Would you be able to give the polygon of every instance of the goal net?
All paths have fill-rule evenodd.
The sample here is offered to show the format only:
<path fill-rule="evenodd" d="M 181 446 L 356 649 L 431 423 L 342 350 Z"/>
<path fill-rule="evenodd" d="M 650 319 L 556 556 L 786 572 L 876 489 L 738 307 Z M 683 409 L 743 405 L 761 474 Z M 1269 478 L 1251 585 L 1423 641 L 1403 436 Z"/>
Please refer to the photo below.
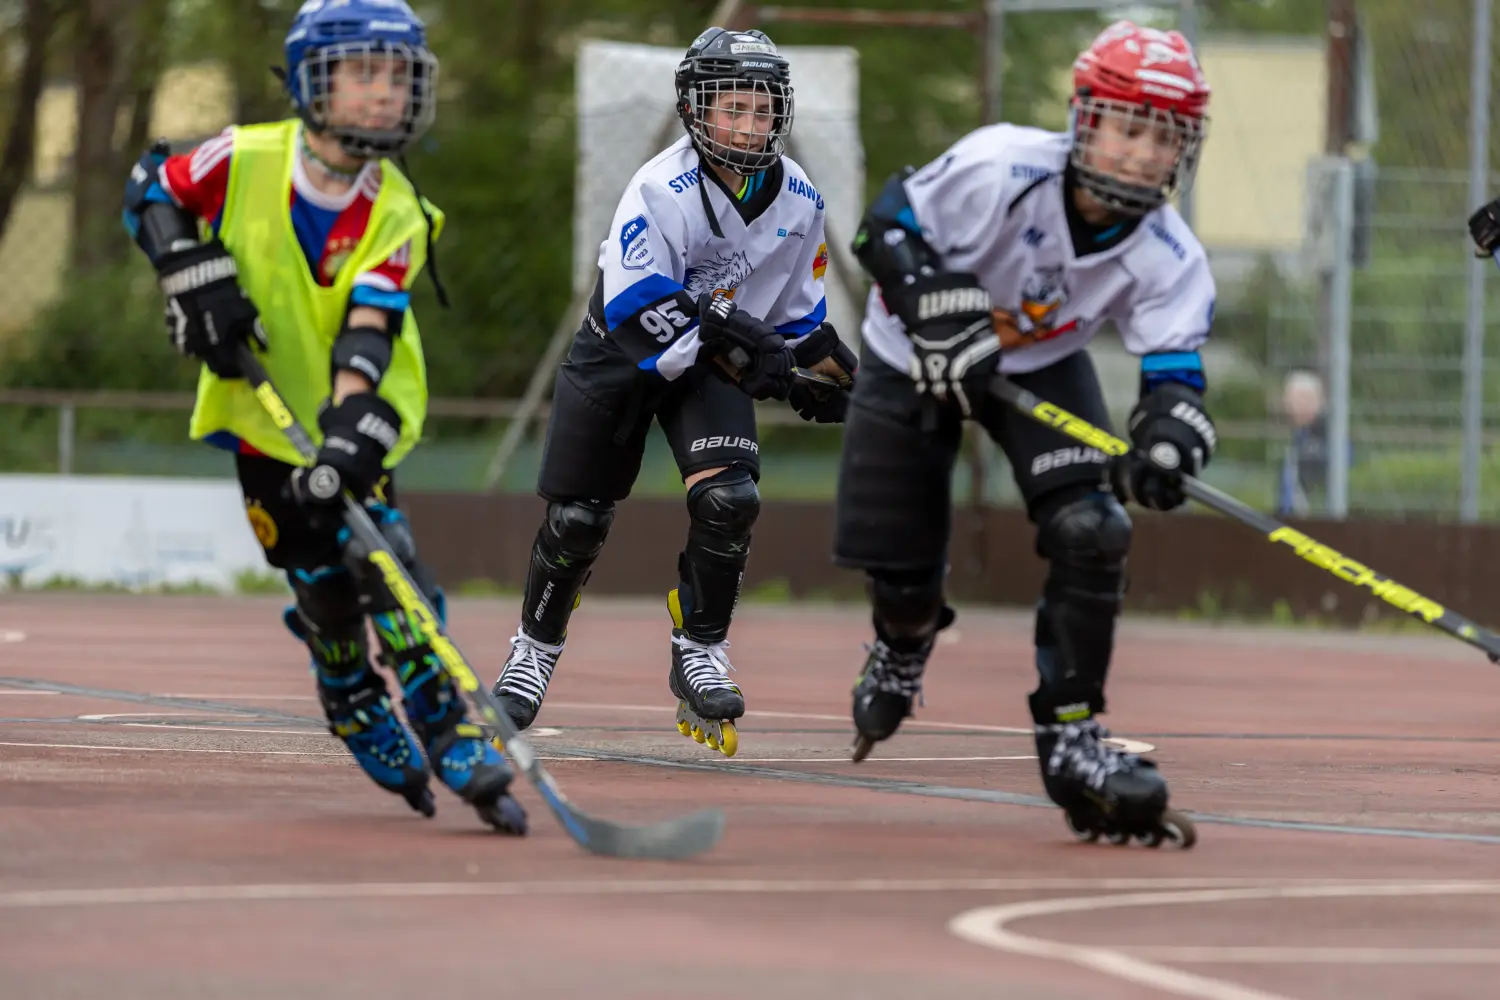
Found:
<path fill-rule="evenodd" d="M 640 166 L 684 133 L 674 109 L 673 75 L 684 48 L 592 40 L 582 43 L 577 61 L 576 87 L 578 139 L 573 228 L 574 296 L 588 296 L 594 283 L 600 244 L 606 237 L 616 205 L 629 179 Z M 865 165 L 859 127 L 857 50 L 845 47 L 785 46 L 778 49 L 790 64 L 797 111 L 787 151 L 807 172 L 825 202 L 831 258 L 825 281 L 829 317 L 843 340 L 856 350 L 864 304 L 858 275 L 835 275 L 841 260 L 850 261 L 846 249 L 864 208 Z"/>

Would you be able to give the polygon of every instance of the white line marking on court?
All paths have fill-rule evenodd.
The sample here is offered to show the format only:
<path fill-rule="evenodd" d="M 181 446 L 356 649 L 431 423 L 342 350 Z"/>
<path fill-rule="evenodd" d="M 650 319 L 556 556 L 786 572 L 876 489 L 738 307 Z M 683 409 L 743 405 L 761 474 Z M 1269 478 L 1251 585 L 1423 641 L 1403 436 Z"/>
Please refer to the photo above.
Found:
<path fill-rule="evenodd" d="M 590 880 L 480 883 L 462 882 L 307 883 L 131 887 L 123 888 L 22 890 L 0 892 L 0 909 L 29 909 L 72 906 L 95 907 L 118 905 L 254 901 L 343 901 L 355 899 L 445 897 L 729 894 L 768 895 L 918 893 L 1113 892 L 1165 887 L 1207 889 L 1245 887 L 1262 891 L 1274 886 L 1343 889 L 1357 888 L 1361 883 L 1351 881 L 1220 878 L 1037 878 L 858 879 L 840 880 L 796 879 L 594 879 Z M 1500 892 L 1500 883 L 1490 883 L 1494 891 Z M 1456 883 L 1466 887 L 1483 883 Z"/>
<path fill-rule="evenodd" d="M 918 726 L 941 729 L 964 730 L 1020 735 L 1033 735 L 1033 729 L 1029 728 L 908 719 L 903 722 L 904 727 Z M 579 710 L 675 712 L 675 707 L 656 705 L 638 705 L 568 702 L 547 702 L 546 707 L 554 709 L 575 709 Z M 842 715 L 756 710 L 746 717 L 798 719 L 820 721 L 849 722 L 849 716 Z M 1128 753 L 1146 753 L 1157 749 L 1153 744 L 1116 737 L 1106 740 Z"/>
<path fill-rule="evenodd" d="M 236 717 L 234 713 L 203 711 L 163 711 L 82 714 L 76 717 L 78 721 L 108 721 L 116 719 L 148 717 L 152 718 L 176 716 L 181 717 L 200 717 L 206 715 L 218 715 Z"/>
<path fill-rule="evenodd" d="M 55 696 L 60 694 L 60 691 L 50 690 L 32 690 L 0 689 L 0 696 Z"/>
<path fill-rule="evenodd" d="M 325 730 L 297 730 L 188 725 L 168 723 L 124 722 L 120 725 L 135 728 L 146 728 L 170 730 L 199 731 L 226 733 L 238 733 L 316 737 L 321 738 L 331 735 Z"/>
<path fill-rule="evenodd" d="M 1500 964 L 1500 948 L 1402 948 L 1370 947 L 1213 947 L 1132 947 L 1115 948 L 1134 957 L 1163 962 L 1257 964 L 1338 964 L 1361 965 L 1392 964 Z"/>
<path fill-rule="evenodd" d="M 8 644 L 19 643 L 25 640 L 27 636 L 25 632 L 18 630 L 0 630 L 0 644 Z"/>
<path fill-rule="evenodd" d="M 1163 992 L 1199 1000 L 1287 1000 L 1291 998 L 1155 964 L 1118 947 L 1086 946 L 1028 936 L 1008 930 L 1006 925 L 1019 919 L 1079 912 L 1091 913 L 1113 909 L 1191 904 L 1211 904 L 1250 900 L 1336 898 L 1429 895 L 1469 895 L 1500 894 L 1500 882 L 1388 882 L 1312 885 L 1266 885 L 1258 887 L 1134 893 L 1111 896 L 1071 897 L 978 908 L 957 915 L 947 924 L 950 932 L 969 942 L 1013 954 L 1059 960 Z"/>
<path fill-rule="evenodd" d="M 8 741 L 0 742 L 0 746 L 120 751 L 203 753 L 292 756 L 343 756 L 347 751 L 307 751 L 136 746 L 95 744 Z M 124 722 L 123 726 L 169 730 L 187 730 L 234 733 L 266 734 L 325 737 L 323 732 L 179 725 L 163 723 Z M 844 758 L 824 757 L 748 758 L 735 757 L 735 763 L 853 763 Z M 1032 760 L 1036 757 L 1016 756 L 1012 757 L 966 757 L 880 758 L 886 762 L 926 762 Z M 540 760 L 559 763 L 601 764 L 631 763 L 568 754 L 564 755 L 539 755 Z M 129 716 L 138 713 L 121 713 Z"/>
<path fill-rule="evenodd" d="M 289 756 L 347 756 L 347 750 L 325 751 L 253 750 L 245 749 L 162 747 L 37 742 L 2 741 L 0 746 L 86 750 L 222 754 Z"/>
<path fill-rule="evenodd" d="M 301 694 L 207 694 L 185 693 L 164 693 L 155 696 L 166 698 L 192 699 L 210 701 L 316 701 L 316 696 Z"/>
<path fill-rule="evenodd" d="M 890 757 L 870 758 L 870 763 L 911 762 L 982 762 L 1032 760 L 1037 759 L 1036 755 L 1017 755 L 1015 756 L 966 756 L 944 757 Z M 748 758 L 737 756 L 731 759 L 737 763 L 833 763 L 854 764 L 848 756 L 836 757 L 795 757 L 773 758 Z"/>

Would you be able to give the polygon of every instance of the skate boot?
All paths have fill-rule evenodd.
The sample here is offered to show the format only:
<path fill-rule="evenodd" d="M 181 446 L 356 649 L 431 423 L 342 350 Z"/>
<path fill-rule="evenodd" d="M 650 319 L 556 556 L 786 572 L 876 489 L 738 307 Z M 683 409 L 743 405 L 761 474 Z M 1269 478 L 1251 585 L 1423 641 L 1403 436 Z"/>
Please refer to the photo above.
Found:
<path fill-rule="evenodd" d="M 731 758 L 737 752 L 738 738 L 734 720 L 743 716 L 745 707 L 742 692 L 727 676 L 733 668 L 725 651 L 729 642 L 703 643 L 691 639 L 683 628 L 678 592 L 675 588 L 669 595 L 668 604 L 674 623 L 672 634 L 672 664 L 669 676 L 669 688 L 678 701 L 676 724 L 679 732 Z"/>
<path fill-rule="evenodd" d="M 312 634 L 294 606 L 286 609 L 283 618 L 287 628 L 309 646 L 318 697 L 328 722 L 329 731 L 343 742 L 361 768 L 377 785 L 405 799 L 413 809 L 428 817 L 435 815 L 435 800 L 429 787 L 430 771 L 418 748 L 418 740 L 394 710 L 384 678 L 371 668 L 364 645 L 361 620 L 359 637 L 343 641 Z"/>
<path fill-rule="evenodd" d="M 432 769 L 445 786 L 475 809 L 480 818 L 501 833 L 523 835 L 527 832 L 527 817 L 521 806 L 508 792 L 515 775 L 504 755 L 489 742 L 483 729 L 468 720 L 466 704 L 417 625 L 410 623 L 402 612 L 384 612 L 372 616 L 387 661 L 400 680 L 408 719 L 426 750 Z"/>
<path fill-rule="evenodd" d="M 540 642 L 519 629 L 511 639 L 511 652 L 493 689 L 493 693 L 517 729 L 525 730 L 533 724 L 543 701 L 551 678 L 563 649 L 563 643 L 552 645 Z"/>
<path fill-rule="evenodd" d="M 1168 788 L 1153 762 L 1118 749 L 1103 741 L 1110 735 L 1094 718 L 1081 721 L 1035 727 L 1035 737 L 1044 785 L 1049 797 L 1064 810 L 1068 827 L 1079 840 L 1092 843 L 1102 836 L 1112 844 L 1124 845 L 1133 837 L 1152 849 L 1169 840 L 1187 850 L 1196 842 L 1195 827 L 1187 817 L 1168 807 Z"/>
<path fill-rule="evenodd" d="M 896 652 L 883 640 L 877 638 L 873 645 L 866 646 L 869 655 L 853 690 L 853 718 L 856 734 L 852 760 L 858 763 L 867 757 L 876 743 L 888 739 L 895 734 L 904 718 L 912 714 L 912 702 L 921 703 L 922 680 L 926 662 L 933 644 L 930 640 L 917 651 L 910 653 Z"/>

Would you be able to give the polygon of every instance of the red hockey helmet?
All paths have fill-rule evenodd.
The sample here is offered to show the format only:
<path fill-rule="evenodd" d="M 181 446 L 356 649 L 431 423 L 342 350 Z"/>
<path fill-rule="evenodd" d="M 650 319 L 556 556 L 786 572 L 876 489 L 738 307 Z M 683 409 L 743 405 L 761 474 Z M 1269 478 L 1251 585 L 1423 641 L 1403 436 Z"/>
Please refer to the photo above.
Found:
<path fill-rule="evenodd" d="M 1124 19 L 1103 30 L 1073 64 L 1074 92 L 1072 100 L 1074 139 L 1072 162 L 1081 185 L 1097 200 L 1118 212 L 1134 215 L 1146 214 L 1192 184 L 1206 134 L 1209 85 L 1186 38 L 1179 32 L 1144 28 Z"/>

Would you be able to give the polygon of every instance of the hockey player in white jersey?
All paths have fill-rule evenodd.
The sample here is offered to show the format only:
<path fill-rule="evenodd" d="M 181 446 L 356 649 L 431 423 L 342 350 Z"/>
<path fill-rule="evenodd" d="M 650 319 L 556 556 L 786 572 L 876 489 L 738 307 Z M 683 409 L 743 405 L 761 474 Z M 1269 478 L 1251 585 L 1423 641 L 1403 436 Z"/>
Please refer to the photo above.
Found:
<path fill-rule="evenodd" d="M 636 479 L 653 417 L 662 426 L 684 481 L 690 525 L 668 607 L 672 619 L 669 687 L 678 701 L 678 731 L 730 756 L 738 749 L 735 726 L 745 709 L 742 691 L 728 676 L 727 636 L 759 510 L 759 456 L 754 399 L 786 399 L 807 420 L 842 423 L 849 394 L 792 380 L 793 367 L 811 369 L 851 386 L 857 360 L 825 320 L 825 204 L 801 167 L 784 153 L 795 110 L 788 63 L 763 33 L 708 29 L 693 42 L 676 72 L 677 111 L 687 134 L 642 167 L 628 182 L 599 255 L 599 278 L 585 319 L 557 376 L 538 489 L 549 505 L 532 550 L 520 625 L 494 691 L 519 729 L 533 724 L 563 649 L 568 621 L 612 524 L 616 502 L 627 497 Z M 735 380 L 722 366 L 732 353 L 741 363 Z"/>
<path fill-rule="evenodd" d="M 1165 512 L 1185 502 L 1180 473 L 1198 473 L 1213 454 L 1217 435 L 1202 403 L 1206 385 L 1199 350 L 1208 336 L 1216 293 L 1204 250 L 1167 199 L 1191 183 L 1204 141 L 1209 87 L 1185 38 L 1121 21 L 1103 31 L 1075 62 L 1070 131 L 1062 134 L 1002 123 L 977 129 L 924 168 L 894 176 L 868 210 L 854 241 L 855 253 L 875 280 L 863 325 L 864 361 L 848 414 L 837 499 L 836 561 L 867 572 L 876 639 L 853 691 L 856 761 L 895 732 L 917 697 L 936 634 L 953 621 L 943 585 L 950 520 L 950 476 L 965 418 L 978 421 L 1006 453 L 1036 532 L 1036 551 L 1049 565 L 1034 623 L 1039 686 L 1029 698 L 1043 783 L 1080 838 L 1193 843 L 1188 819 L 1167 808 L 1168 787 L 1151 762 L 1116 750 L 1099 724 L 1132 531 L 1124 501 Z M 1140 359 L 1140 395 L 1127 423 L 1134 451 L 1115 463 L 991 399 L 985 386 L 997 369 L 1039 397 L 1104 428 L 1111 423 L 1086 345 L 1107 320 Z"/>

